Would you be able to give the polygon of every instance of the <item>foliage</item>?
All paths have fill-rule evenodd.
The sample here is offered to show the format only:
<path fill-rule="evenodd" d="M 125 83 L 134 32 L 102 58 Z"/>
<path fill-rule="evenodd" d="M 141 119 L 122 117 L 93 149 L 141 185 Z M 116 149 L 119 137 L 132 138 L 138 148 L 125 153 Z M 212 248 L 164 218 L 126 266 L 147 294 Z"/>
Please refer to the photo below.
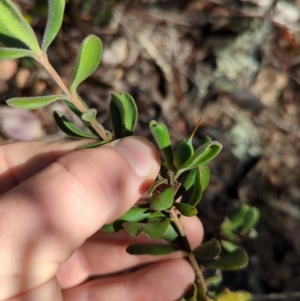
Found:
<path fill-rule="evenodd" d="M 221 229 L 225 239 L 219 242 L 216 238 L 206 242 L 192 250 L 190 246 L 180 219 L 181 215 L 189 217 L 197 214 L 197 207 L 210 180 L 209 162 L 218 155 L 222 148 L 222 144 L 207 137 L 199 147 L 194 149 L 192 140 L 198 124 L 189 139 L 181 141 L 173 148 L 168 130 L 165 124 L 152 120 L 149 126 L 155 140 L 164 160 L 159 176 L 149 189 L 149 197 L 146 204 L 132 207 L 129 211 L 116 221 L 103 227 L 103 231 L 116 232 L 122 229 L 132 236 L 143 234 L 152 239 L 161 237 L 170 244 L 133 244 L 127 248 L 127 252 L 134 255 L 152 255 L 157 256 L 174 252 L 181 250 L 185 252 L 196 273 L 196 280 L 190 291 L 182 300 L 191 300 L 206 301 L 218 297 L 216 288 L 221 280 L 219 270 L 233 270 L 245 267 L 248 261 L 246 253 L 237 245 L 240 236 L 249 234 L 257 222 L 259 217 L 258 209 L 243 205 L 231 219 L 225 219 Z M 97 110 L 89 108 L 77 92 L 78 86 L 96 70 L 101 60 L 102 52 L 102 44 L 99 38 L 94 35 L 87 36 L 81 44 L 74 66 L 74 71 L 69 86 L 65 85 L 50 63 L 47 56 L 47 50 L 57 34 L 62 24 L 64 9 L 64 0 L 49 0 L 49 10 L 47 26 L 40 46 L 33 30 L 10 0 L 1 0 L 0 5 L 0 11 L 5 12 L 0 19 L 0 41 L 4 46 L 0 48 L 0 59 L 16 59 L 22 57 L 30 57 L 36 60 L 46 69 L 62 90 L 62 94 L 56 95 L 8 99 L 7 104 L 14 107 L 32 110 L 42 107 L 59 100 L 65 101 L 68 106 L 81 120 L 86 127 L 84 131 L 80 129 L 69 120 L 60 112 L 54 111 L 54 119 L 61 130 L 71 136 L 79 139 L 94 138 L 95 142 L 87 144 L 82 148 L 96 147 L 113 140 L 132 135 L 135 129 L 138 117 L 137 107 L 132 96 L 126 93 L 112 93 L 110 107 L 110 113 L 113 126 L 113 133 L 107 130 L 97 121 Z M 191 191 L 191 197 L 187 203 L 176 202 L 186 191 Z M 218 271 L 214 276 L 205 280 L 203 275 L 207 269 Z M 228 292 L 219 294 L 219 300 L 229 300 Z M 245 300 L 233 295 L 236 300 Z M 198 257 L 200 264 L 196 261 Z"/>

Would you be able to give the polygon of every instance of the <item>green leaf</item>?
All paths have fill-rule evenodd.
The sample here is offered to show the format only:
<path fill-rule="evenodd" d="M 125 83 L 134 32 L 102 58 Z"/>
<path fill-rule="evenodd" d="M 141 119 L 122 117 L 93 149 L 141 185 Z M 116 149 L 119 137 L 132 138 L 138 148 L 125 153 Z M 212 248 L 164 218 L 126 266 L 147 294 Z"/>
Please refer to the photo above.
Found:
<path fill-rule="evenodd" d="M 15 38 L 5 26 L 0 22 L 0 44 L 3 44 L 3 46 L 15 48 L 25 49 L 29 50 L 28 46 L 23 43 L 19 40 Z"/>
<path fill-rule="evenodd" d="M 98 147 L 103 145 L 109 142 L 110 141 L 106 141 L 107 140 L 103 141 L 98 141 L 86 144 L 77 148 L 78 150 L 81 149 L 86 149 Z"/>
<path fill-rule="evenodd" d="M 32 110 L 40 108 L 50 104 L 58 100 L 67 98 L 67 96 L 62 94 L 63 95 L 61 95 L 39 96 L 35 97 L 12 98 L 7 100 L 7 104 L 12 107 L 23 109 Z"/>
<path fill-rule="evenodd" d="M 196 257 L 200 259 L 207 260 L 213 259 L 220 254 L 221 250 L 221 246 L 218 240 L 214 239 L 211 240 L 202 244 L 195 248 L 192 252 Z"/>
<path fill-rule="evenodd" d="M 168 130 L 165 124 L 161 123 L 157 123 L 156 121 L 152 120 L 149 125 L 150 130 L 158 146 L 158 147 L 161 151 L 166 163 L 167 167 L 170 171 L 174 169 L 173 162 L 173 152 L 171 144 L 171 142 Z"/>
<path fill-rule="evenodd" d="M 206 279 L 206 281 L 208 288 L 215 288 L 219 286 L 221 284 L 222 280 L 222 275 L 218 275 L 220 274 L 216 275 L 210 277 Z"/>
<path fill-rule="evenodd" d="M 19 40 L 28 46 L 33 52 L 38 53 L 40 52 L 40 48 L 38 42 L 34 33 L 32 29 L 28 23 L 16 7 L 11 1 L 7 0 L 0 0 L 0 6 L 1 16 L 0 21 L 1 25 L 7 29 L 10 32 L 11 36 Z"/>
<path fill-rule="evenodd" d="M 179 203 L 175 202 L 174 205 L 180 212 L 183 215 L 189 217 L 191 217 L 197 214 L 198 212 L 196 208 L 195 207 L 188 204 L 183 203 Z"/>
<path fill-rule="evenodd" d="M 196 168 L 196 174 L 195 179 L 192 196 L 191 197 L 188 203 L 193 206 L 197 206 L 201 200 L 204 191 L 207 187 L 209 182 L 210 176 L 210 172 L 208 167 L 206 166 L 204 167 L 200 167 Z"/>
<path fill-rule="evenodd" d="M 23 57 L 29 56 L 30 57 L 34 57 L 34 53 L 32 51 L 24 49 L 10 48 L 8 48 L 0 47 L 0 60 L 3 59 L 17 59 Z"/>
<path fill-rule="evenodd" d="M 100 39 L 94 35 L 91 35 L 84 39 L 84 40 L 81 44 L 76 60 L 74 72 L 72 78 L 71 85 L 70 89 L 72 93 L 75 93 L 78 85 L 91 75 L 97 68 L 101 60 L 102 54 L 102 44 Z"/>
<path fill-rule="evenodd" d="M 153 210 L 166 210 L 170 208 L 173 204 L 174 200 L 174 189 L 167 187 L 167 188 L 152 200 L 150 205 L 150 209 Z"/>
<path fill-rule="evenodd" d="M 137 107 L 135 101 L 131 95 L 127 93 L 122 93 L 116 94 L 112 93 L 111 97 L 110 108 L 110 113 L 112 121 L 114 132 L 117 139 L 132 135 L 135 129 L 137 122 L 138 118 L 138 114 Z"/>
<path fill-rule="evenodd" d="M 224 236 L 229 239 L 232 240 L 238 240 L 239 238 L 237 234 L 236 233 L 236 229 L 229 219 L 226 217 L 224 221 L 221 225 L 220 229 L 223 235 Z"/>
<path fill-rule="evenodd" d="M 190 198 L 188 202 L 191 206 L 197 206 L 200 201 L 201 201 L 203 193 L 203 191 L 200 172 L 201 167 L 198 167 L 196 170 L 195 182 L 194 183 L 192 196 Z"/>
<path fill-rule="evenodd" d="M 116 221 L 115 221 L 109 224 L 105 225 L 101 228 L 101 231 L 108 233 L 115 233 L 121 230 L 123 230 L 123 221 L 118 220 Z"/>
<path fill-rule="evenodd" d="M 48 0 L 48 16 L 46 28 L 43 38 L 42 45 L 42 50 L 45 54 L 47 50 L 47 49 L 52 42 L 56 36 L 58 32 L 61 27 L 63 19 L 65 4 L 65 0 Z"/>
<path fill-rule="evenodd" d="M 84 121 L 90 125 L 91 125 L 96 121 L 97 111 L 96 109 L 90 109 L 85 112 L 83 114 L 82 112 L 81 119 Z"/>
<path fill-rule="evenodd" d="M 170 254 L 177 251 L 179 249 L 175 246 L 170 245 L 152 244 L 134 244 L 127 247 L 126 250 L 129 254 L 134 255 L 155 255 L 153 256 L 165 255 Z"/>
<path fill-rule="evenodd" d="M 246 212 L 249 210 L 249 206 L 245 204 L 242 204 L 236 211 L 230 219 L 231 224 L 233 228 L 237 230 L 238 228 L 242 226 Z"/>
<path fill-rule="evenodd" d="M 138 236 L 143 233 L 144 234 L 153 239 L 154 238 L 158 238 L 162 236 L 166 231 L 170 223 L 170 218 L 164 218 L 150 223 L 126 222 L 122 224 L 126 232 L 132 236 Z"/>
<path fill-rule="evenodd" d="M 150 216 L 152 212 L 148 210 L 150 209 L 148 208 L 144 208 L 136 206 L 134 206 L 122 216 L 118 219 L 120 220 L 134 222 L 138 222 Z"/>
<path fill-rule="evenodd" d="M 177 146 L 174 151 L 174 156 L 173 163 L 176 169 L 180 169 L 181 166 L 193 155 L 194 151 L 194 149 L 192 143 L 192 139 L 187 139 L 189 140 L 182 139 Z"/>
<path fill-rule="evenodd" d="M 230 253 L 222 254 L 219 259 L 207 262 L 204 266 L 205 268 L 209 268 L 225 270 L 235 270 L 243 268 L 248 264 L 248 257 L 246 253 L 243 249 L 238 249 Z"/>
<path fill-rule="evenodd" d="M 174 242 L 179 238 L 179 234 L 178 233 L 172 224 L 171 222 L 170 224 L 165 232 L 161 237 L 163 239 L 169 242 Z"/>
<path fill-rule="evenodd" d="M 249 233 L 252 228 L 256 225 L 260 217 L 260 213 L 258 209 L 254 207 L 250 207 L 244 216 L 243 225 L 241 229 L 241 235 L 243 235 Z"/>
<path fill-rule="evenodd" d="M 204 191 L 207 187 L 209 183 L 210 179 L 210 171 L 209 167 L 205 166 L 206 167 L 201 167 L 200 170 L 200 174 L 201 186 L 203 190 Z"/>
<path fill-rule="evenodd" d="M 229 252 L 229 253 L 234 251 L 240 248 L 241 247 L 229 241 L 225 240 L 221 240 L 221 244 L 224 249 L 228 252 Z"/>
<path fill-rule="evenodd" d="M 188 172 L 187 176 L 186 176 L 181 185 L 177 191 L 175 198 L 175 199 L 180 198 L 178 197 L 182 195 L 186 192 L 194 185 L 195 181 L 195 177 L 197 172 L 197 168 L 195 168 Z"/>
<path fill-rule="evenodd" d="M 214 141 L 204 144 L 197 149 L 196 148 L 195 152 L 191 158 L 185 163 L 184 163 L 178 171 L 175 177 L 178 178 L 179 175 L 183 172 L 187 170 L 193 169 L 202 165 L 204 165 L 210 161 L 215 157 L 218 155 L 222 148 L 222 146 L 219 142 L 215 141 Z"/>
<path fill-rule="evenodd" d="M 82 130 L 76 126 L 64 116 L 61 112 L 55 111 L 54 111 L 53 115 L 57 125 L 58 125 L 61 130 L 70 136 L 77 138 L 87 138 L 96 139 L 99 138 L 91 133 L 88 133 Z"/>
<path fill-rule="evenodd" d="M 244 291 L 240 291 L 232 292 L 227 289 L 225 290 L 219 294 L 218 293 L 217 300 L 220 301 L 250 301 L 253 299 L 252 296 L 249 292 Z"/>
<path fill-rule="evenodd" d="M 148 195 L 151 196 L 152 196 L 153 192 L 160 186 L 164 184 L 167 184 L 168 182 L 168 180 L 164 178 L 163 178 L 161 179 L 160 179 L 156 181 L 149 187 L 148 191 Z"/>

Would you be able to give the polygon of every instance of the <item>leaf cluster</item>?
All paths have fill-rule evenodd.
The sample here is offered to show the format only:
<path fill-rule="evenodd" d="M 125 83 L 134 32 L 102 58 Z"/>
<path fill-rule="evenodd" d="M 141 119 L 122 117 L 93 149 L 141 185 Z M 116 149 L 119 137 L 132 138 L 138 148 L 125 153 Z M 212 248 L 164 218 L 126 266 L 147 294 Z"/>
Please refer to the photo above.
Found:
<path fill-rule="evenodd" d="M 245 251 L 230 240 L 237 240 L 240 236 L 249 234 L 259 219 L 259 213 L 256 208 L 243 205 L 237 213 L 230 219 L 226 219 L 220 228 L 226 240 L 220 241 L 213 239 L 198 246 L 192 250 L 180 221 L 181 216 L 191 217 L 197 215 L 198 211 L 197 207 L 210 180 L 209 162 L 215 158 L 222 149 L 222 145 L 217 141 L 212 141 L 208 136 L 198 148 L 193 147 L 193 138 L 198 126 L 199 122 L 190 137 L 181 141 L 176 145 L 172 147 L 169 131 L 165 124 L 152 120 L 149 125 L 150 130 L 159 149 L 163 160 L 160 173 L 157 179 L 148 190 L 148 197 L 143 205 L 133 207 L 116 221 L 103 227 L 102 231 L 113 232 L 123 230 L 133 237 L 144 235 L 151 239 L 160 238 L 166 240 L 165 244 L 152 243 L 131 245 L 127 248 L 127 252 L 134 255 L 164 255 L 180 250 L 185 252 L 195 271 L 197 278 L 189 293 L 182 300 L 190 301 L 194 300 L 206 301 L 216 297 L 214 290 L 221 280 L 220 274 L 216 274 L 204 281 L 203 274 L 206 270 L 233 270 L 245 267 L 248 261 Z M 112 140 L 133 135 L 138 119 L 138 111 L 135 101 L 129 93 L 112 93 L 109 107 L 112 124 L 112 131 L 105 129 L 97 119 L 97 110 L 89 108 L 77 92 L 78 86 L 96 70 L 101 62 L 102 52 L 102 44 L 100 39 L 94 35 L 87 36 L 80 45 L 74 65 L 74 69 L 69 84 L 65 85 L 48 60 L 47 50 L 58 33 L 63 20 L 65 0 L 48 0 L 49 11 L 46 29 L 41 44 L 37 39 L 32 29 L 12 2 L 8 0 L 1 0 L 0 5 L 0 44 L 0 59 L 15 59 L 23 57 L 30 57 L 36 60 L 46 69 L 62 90 L 62 94 L 21 98 L 14 98 L 7 100 L 7 104 L 13 107 L 31 110 L 40 108 L 59 100 L 64 101 L 73 113 L 79 117 L 84 126 L 84 130 L 78 127 L 59 111 L 53 113 L 55 122 L 61 130 L 70 136 L 79 139 L 94 139 L 94 142 L 85 144 L 82 148 L 88 148 L 100 146 Z M 187 192 L 191 192 L 191 198 L 185 203 L 177 200 Z M 220 295 L 221 300 L 226 300 L 226 296 Z"/>

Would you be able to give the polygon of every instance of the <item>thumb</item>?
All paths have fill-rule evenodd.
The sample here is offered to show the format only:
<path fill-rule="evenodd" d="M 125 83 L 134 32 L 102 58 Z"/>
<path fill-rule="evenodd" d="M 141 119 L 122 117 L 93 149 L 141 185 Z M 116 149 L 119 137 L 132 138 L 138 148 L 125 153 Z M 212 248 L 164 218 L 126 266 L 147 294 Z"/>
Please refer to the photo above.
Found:
<path fill-rule="evenodd" d="M 60 263 L 64 261 L 90 236 L 105 224 L 115 220 L 124 213 L 139 199 L 156 177 L 159 171 L 159 155 L 155 147 L 147 139 L 140 137 L 128 137 L 102 147 L 71 152 L 63 156 L 40 172 L 36 174 L 2 196 L 0 204 L 0 212 L 4 213 L 0 221 L 0 261 L 1 265 L 0 280 L 5 278 L 5 286 L 1 285 L 0 300 L 22 293 L 16 290 L 19 282 L 23 291 L 39 286 L 54 277 Z"/>

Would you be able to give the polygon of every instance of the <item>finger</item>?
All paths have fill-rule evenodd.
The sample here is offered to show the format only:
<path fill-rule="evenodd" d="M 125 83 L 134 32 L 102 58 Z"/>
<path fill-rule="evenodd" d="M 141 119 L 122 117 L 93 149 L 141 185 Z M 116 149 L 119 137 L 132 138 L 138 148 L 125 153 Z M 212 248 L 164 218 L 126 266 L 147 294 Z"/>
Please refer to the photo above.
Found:
<path fill-rule="evenodd" d="M 187 291 L 194 279 L 194 273 L 189 263 L 183 259 L 175 259 L 173 260 L 161 261 L 131 274 L 126 274 L 118 276 L 94 280 L 81 285 L 81 286 L 63 291 L 64 301 L 96 301 L 101 300 L 120 301 L 118 300 L 127 301 L 172 301 L 179 300 L 183 294 Z"/>
<path fill-rule="evenodd" d="M 15 186 L 33 175 L 57 160 L 58 158 L 80 146 L 88 143 L 91 140 L 77 140 L 79 141 L 65 142 L 46 142 L 42 141 L 20 142 L 3 145 L 0 148 L 0 180 L 1 184 L 0 189 L 0 194 L 1 194 L 11 189 Z"/>
<path fill-rule="evenodd" d="M 102 275 L 115 273 L 134 268 L 138 266 L 157 261 L 173 258 L 182 258 L 186 253 L 178 251 L 169 255 L 161 256 L 134 256 L 127 253 L 126 249 L 130 244 L 139 243 L 162 243 L 162 240 L 156 240 L 150 239 L 144 236 L 137 238 L 132 237 L 122 231 L 115 234 L 104 233 L 100 231 L 85 242 L 80 249 L 76 250 L 68 260 L 61 265 L 57 275 L 58 280 L 62 288 L 69 288 L 84 282 L 85 280 L 94 275 Z M 203 238 L 203 228 L 200 220 L 196 217 L 191 218 L 182 218 L 182 223 L 184 226 L 192 249 L 199 245 Z"/>
<path fill-rule="evenodd" d="M 10 279 L 11 286 L 6 286 L 1 285 L 0 298 L 4 299 L 11 295 L 19 284 L 23 290 L 41 285 L 56 274 L 59 264 L 64 261 L 89 237 L 103 225 L 116 219 L 127 211 L 139 198 L 154 180 L 159 172 L 159 155 L 155 147 L 147 139 L 135 137 L 123 139 L 108 146 L 92 149 L 82 150 L 69 153 L 19 185 L 2 196 L 0 204 L 0 212 L 5 212 L 0 221 L 0 263 L 2 275 L 0 279 Z M 26 279 L 26 284 L 22 283 L 22 279 Z"/>

